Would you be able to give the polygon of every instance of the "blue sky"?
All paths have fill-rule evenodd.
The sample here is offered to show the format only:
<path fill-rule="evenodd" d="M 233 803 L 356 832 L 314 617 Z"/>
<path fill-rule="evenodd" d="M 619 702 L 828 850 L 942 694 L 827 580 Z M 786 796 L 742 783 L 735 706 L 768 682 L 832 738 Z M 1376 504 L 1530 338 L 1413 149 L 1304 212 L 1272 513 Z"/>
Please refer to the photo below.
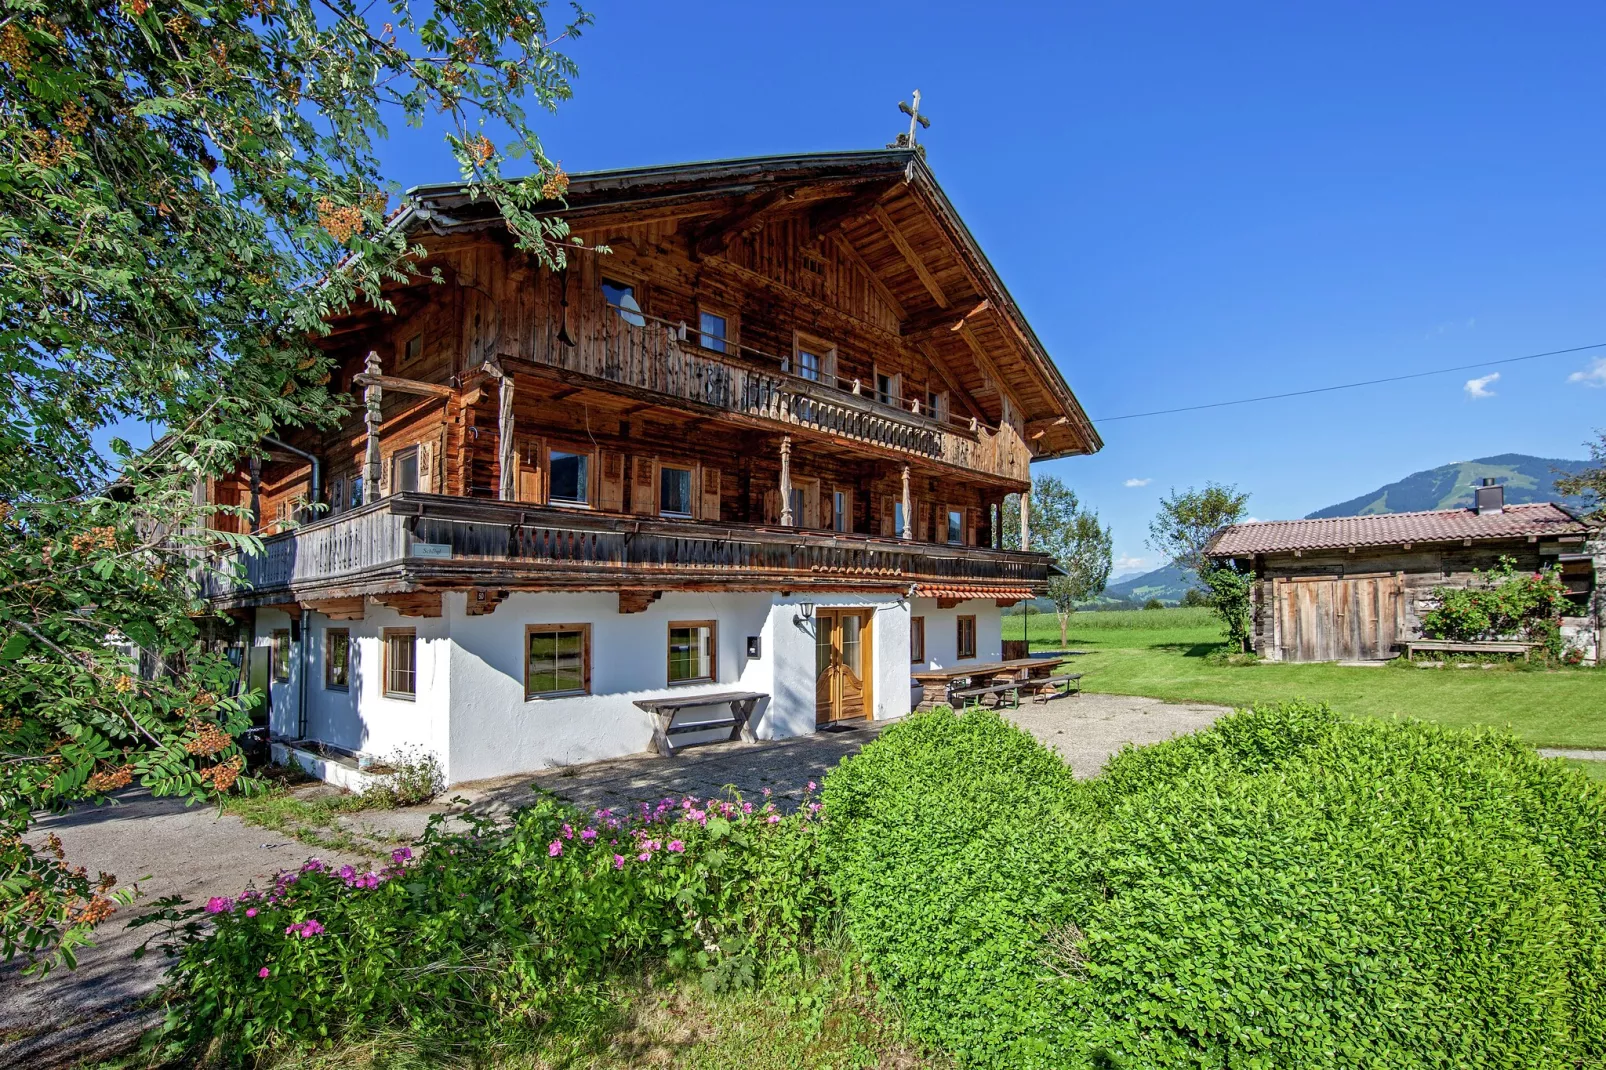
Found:
<path fill-rule="evenodd" d="M 596 23 L 570 51 L 581 67 L 574 100 L 537 123 L 549 151 L 571 171 L 729 156 L 883 146 L 904 124 L 894 105 L 917 86 L 936 125 L 924 136 L 932 167 L 1094 419 L 1606 342 L 1606 159 L 1598 46 L 1606 37 L 1606 4 L 1242 4 L 645 3 L 594 0 Z M 1428 466 L 1508 451 L 1578 458 L 1593 427 L 1606 425 L 1606 378 L 1568 382 L 1593 364 L 1580 354 L 1289 401 L 1102 424 L 1103 453 L 1035 466 L 1066 479 L 1114 528 L 1120 572 L 1159 564 L 1144 537 L 1161 492 L 1217 479 L 1252 491 L 1251 512 L 1262 519 L 1299 516 Z M 385 152 L 393 177 L 405 185 L 455 177 L 445 147 L 429 132 L 399 131 Z M 1498 371 L 1500 377 L 1470 391 L 1466 381 Z"/>

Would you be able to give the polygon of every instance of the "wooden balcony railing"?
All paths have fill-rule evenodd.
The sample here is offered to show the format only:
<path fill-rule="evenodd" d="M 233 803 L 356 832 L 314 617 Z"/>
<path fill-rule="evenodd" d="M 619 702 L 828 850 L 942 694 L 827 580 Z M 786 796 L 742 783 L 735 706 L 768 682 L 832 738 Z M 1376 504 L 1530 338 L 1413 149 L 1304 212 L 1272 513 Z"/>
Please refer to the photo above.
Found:
<path fill-rule="evenodd" d="M 950 418 L 939 419 L 875 401 L 868 393 L 783 371 L 758 369 L 733 359 L 722 359 L 677 338 L 677 330 L 649 317 L 636 327 L 609 311 L 598 332 L 584 332 L 575 347 L 537 341 L 534 363 L 758 419 L 817 431 L 888 450 L 918 456 L 963 469 L 1026 482 L 1031 453 L 1021 436 L 1008 423 L 995 429 Z"/>
<path fill-rule="evenodd" d="M 260 554 L 230 555 L 200 575 L 203 596 L 225 604 L 262 604 L 286 597 L 333 596 L 417 585 L 543 587 L 554 590 L 617 589 L 620 585 L 794 590 L 817 586 L 901 589 L 914 582 L 1042 589 L 1048 580 L 1049 558 L 1040 554 L 925 543 L 806 529 L 717 525 L 685 520 L 633 518 L 527 505 L 408 493 L 397 495 L 265 540 Z"/>

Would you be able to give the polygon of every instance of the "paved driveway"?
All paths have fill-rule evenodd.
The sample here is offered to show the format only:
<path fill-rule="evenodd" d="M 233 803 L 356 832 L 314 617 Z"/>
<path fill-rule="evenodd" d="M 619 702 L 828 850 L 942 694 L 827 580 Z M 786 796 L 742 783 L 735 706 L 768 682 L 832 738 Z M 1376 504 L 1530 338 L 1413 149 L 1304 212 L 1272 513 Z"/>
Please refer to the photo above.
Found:
<path fill-rule="evenodd" d="M 138 879 L 146 902 L 174 893 L 198 902 L 214 895 L 235 895 L 253 881 L 262 886 L 277 870 L 298 866 L 311 852 L 299 842 L 208 809 L 127 791 L 118 806 L 89 808 L 45 820 L 38 829 L 59 834 L 73 863 L 115 874 L 125 882 Z M 129 957 L 145 930 L 127 931 L 116 917 L 101 930 L 97 946 L 82 953 L 78 970 L 55 972 L 42 981 L 22 979 L 14 968 L 0 968 L 0 1068 L 71 1066 L 114 1050 L 156 1019 L 137 1004 L 158 985 L 165 961 L 158 954 L 134 963 Z M 753 799 L 769 788 L 782 805 L 796 805 L 805 786 L 879 734 L 879 724 L 780 741 L 724 744 L 689 749 L 673 760 L 638 756 L 534 775 L 533 783 L 584 808 L 614 807 L 686 794 L 708 797 L 730 787 Z M 1226 711 L 1222 707 L 1166 704 L 1153 699 L 1104 695 L 1082 695 L 1004 712 L 1045 744 L 1058 749 L 1079 777 L 1090 777 L 1125 743 L 1145 744 L 1202 728 Z M 434 806 L 347 816 L 341 820 L 353 833 L 418 836 L 433 813 L 462 811 L 448 799 Z M 449 793 L 475 811 L 498 813 L 530 801 L 532 777 L 527 775 L 460 786 Z M 362 861 L 319 852 L 332 862 Z M 132 917 L 139 904 L 122 912 Z"/>

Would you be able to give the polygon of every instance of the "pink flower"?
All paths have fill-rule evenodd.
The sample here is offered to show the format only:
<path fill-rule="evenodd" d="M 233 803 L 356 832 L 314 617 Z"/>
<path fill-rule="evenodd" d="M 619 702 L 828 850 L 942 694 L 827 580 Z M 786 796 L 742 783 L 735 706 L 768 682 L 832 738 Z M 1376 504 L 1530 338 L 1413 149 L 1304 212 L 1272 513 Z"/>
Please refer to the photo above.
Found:
<path fill-rule="evenodd" d="M 315 857 L 307 860 L 301 868 L 302 873 L 311 871 L 315 872 L 324 870 L 324 863 L 319 859 Z"/>
<path fill-rule="evenodd" d="M 771 814 L 767 820 L 767 824 L 772 825 L 778 824 L 781 820 L 779 815 Z"/>
<path fill-rule="evenodd" d="M 225 897 L 210 897 L 204 908 L 206 913 L 210 914 L 231 913 L 234 907 L 233 901 Z"/>
<path fill-rule="evenodd" d="M 807 790 L 811 792 L 815 791 L 817 789 L 817 785 L 815 781 L 812 780 L 807 783 Z"/>
<path fill-rule="evenodd" d="M 391 856 L 394 864 L 399 866 L 412 859 L 412 853 L 409 847 L 402 847 L 393 851 Z"/>
<path fill-rule="evenodd" d="M 308 919 L 300 923 L 288 926 L 285 931 L 286 936 L 296 935 L 304 939 L 319 935 L 325 932 L 324 926 L 315 919 Z"/>
<path fill-rule="evenodd" d="M 808 809 L 810 814 L 816 814 L 820 809 L 820 804 L 815 802 L 808 803 Z"/>
<path fill-rule="evenodd" d="M 593 828 L 588 827 L 580 833 L 580 838 L 584 841 L 588 842 L 596 840 L 597 835 L 597 831 Z"/>
<path fill-rule="evenodd" d="M 643 862 L 650 861 L 652 855 L 650 851 L 644 851 L 638 855 L 638 860 Z"/>
<path fill-rule="evenodd" d="M 257 916 L 258 912 L 257 908 L 251 907 L 244 912 L 247 917 L 253 917 Z"/>
<path fill-rule="evenodd" d="M 563 848 L 561 840 L 553 840 L 549 846 L 549 857 L 560 857 L 563 853 Z"/>
<path fill-rule="evenodd" d="M 258 974 L 259 978 L 266 979 L 270 976 L 270 967 L 264 966 L 259 970 Z"/>
<path fill-rule="evenodd" d="M 353 866 L 348 864 L 341 867 L 338 874 L 348 887 L 355 882 L 356 872 Z"/>
<path fill-rule="evenodd" d="M 684 852 L 685 846 L 683 842 L 679 840 L 671 840 L 666 848 L 671 852 L 676 853 L 680 853 Z"/>
<path fill-rule="evenodd" d="M 772 789 L 765 787 L 761 793 L 767 798 L 772 795 Z"/>
<path fill-rule="evenodd" d="M 574 831 L 571 825 L 566 822 L 562 827 L 561 834 L 564 839 L 572 839 L 574 835 Z"/>
<path fill-rule="evenodd" d="M 613 857 L 613 863 L 616 870 L 622 869 L 625 863 L 624 855 L 616 854 Z"/>

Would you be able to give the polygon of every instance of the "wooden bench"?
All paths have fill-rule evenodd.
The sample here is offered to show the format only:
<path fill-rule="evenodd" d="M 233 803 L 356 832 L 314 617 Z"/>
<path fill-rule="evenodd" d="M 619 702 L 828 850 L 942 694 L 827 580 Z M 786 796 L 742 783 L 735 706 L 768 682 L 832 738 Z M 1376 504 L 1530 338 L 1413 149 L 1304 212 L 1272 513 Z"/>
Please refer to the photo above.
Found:
<path fill-rule="evenodd" d="M 1413 661 L 1416 651 L 1451 653 L 1485 653 L 1522 654 L 1525 661 L 1529 659 L 1532 649 L 1540 644 L 1523 641 L 1503 641 L 1459 642 L 1418 639 L 1401 639 L 1398 644 L 1404 647 L 1408 661 Z"/>
<path fill-rule="evenodd" d="M 1051 699 L 1080 693 L 1079 680 L 1083 677 L 1083 673 L 1071 673 L 1052 676 L 1041 680 L 1031 680 L 1032 684 L 1040 685 L 1041 689 L 1035 697 L 1035 701 L 1045 703 Z M 1062 686 L 1067 688 L 1063 691 L 1057 690 Z"/>
<path fill-rule="evenodd" d="M 1005 694 L 1009 694 L 1018 708 L 1020 702 L 1019 693 L 1023 689 L 1034 693 L 1034 701 L 1044 703 L 1054 698 L 1079 693 L 1082 673 L 1071 673 L 1051 676 L 999 682 L 991 685 L 954 690 L 953 696 L 962 707 L 968 700 L 975 699 L 979 708 L 981 698 L 987 695 L 995 695 L 993 709 L 1001 708 Z"/>
<path fill-rule="evenodd" d="M 673 757 L 676 752 L 669 736 L 730 727 L 729 741 L 744 740 L 751 742 L 756 741 L 749 722 L 757 700 L 768 697 L 762 693 L 748 692 L 730 692 L 713 694 L 689 694 L 637 700 L 634 705 L 653 715 L 654 749 L 662 756 Z M 727 704 L 731 716 L 674 724 L 674 719 L 682 710 Z"/>
<path fill-rule="evenodd" d="M 952 692 L 952 697 L 962 707 L 968 704 L 973 698 L 979 708 L 981 698 L 987 695 L 995 695 L 993 709 L 1001 708 L 1005 694 L 1010 694 L 1015 705 L 1019 706 L 1019 691 L 1024 686 L 1028 686 L 1027 682 L 1017 680 L 1008 682 L 984 686 L 959 689 Z"/>

